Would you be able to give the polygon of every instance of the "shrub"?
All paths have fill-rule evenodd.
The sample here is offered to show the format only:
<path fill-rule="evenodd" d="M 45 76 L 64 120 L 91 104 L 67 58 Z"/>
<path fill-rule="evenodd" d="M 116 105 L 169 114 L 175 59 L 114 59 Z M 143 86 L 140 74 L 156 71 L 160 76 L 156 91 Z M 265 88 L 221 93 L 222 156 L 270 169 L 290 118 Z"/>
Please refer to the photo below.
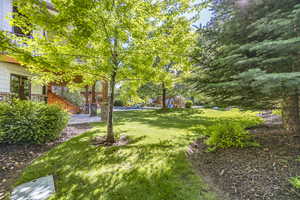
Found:
<path fill-rule="evenodd" d="M 121 100 L 115 100 L 114 105 L 115 106 L 122 106 L 120 107 L 124 106 L 124 102 Z"/>
<path fill-rule="evenodd" d="M 258 144 L 254 142 L 254 141 L 251 135 L 246 131 L 244 126 L 243 126 L 239 123 L 232 122 L 230 123 L 226 122 L 226 123 L 219 122 L 219 123 L 209 127 L 205 130 L 204 135 L 209 137 L 205 140 L 205 142 L 209 147 L 208 151 L 213 151 L 220 148 L 228 148 L 232 147 L 241 148 L 252 146 L 258 146 Z"/>
<path fill-rule="evenodd" d="M 291 183 L 294 188 L 299 189 L 300 189 L 300 177 L 293 177 L 289 179 L 290 184 Z"/>
<path fill-rule="evenodd" d="M 276 110 L 272 110 L 272 114 L 280 116 L 282 115 L 282 113 L 281 109 L 274 109 Z"/>
<path fill-rule="evenodd" d="M 192 108 L 193 104 L 194 103 L 190 100 L 188 100 L 187 102 L 186 100 L 185 107 L 186 108 Z"/>
<path fill-rule="evenodd" d="M 0 104 L 0 143 L 21 144 L 40 144 L 52 141 L 58 138 L 62 130 L 66 127 L 68 120 L 68 114 L 62 110 L 58 107 L 53 105 L 47 105 L 43 103 L 37 103 L 29 101 L 15 101 L 13 104 L 3 103 Z"/>

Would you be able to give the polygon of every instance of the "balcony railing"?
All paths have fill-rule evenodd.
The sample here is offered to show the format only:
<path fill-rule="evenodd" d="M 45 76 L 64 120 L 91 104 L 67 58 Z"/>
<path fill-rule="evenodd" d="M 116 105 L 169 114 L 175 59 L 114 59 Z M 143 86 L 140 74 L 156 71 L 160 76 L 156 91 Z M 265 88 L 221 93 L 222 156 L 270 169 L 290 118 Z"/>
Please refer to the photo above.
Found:
<path fill-rule="evenodd" d="M 12 94 L 13 93 L 4 92 L 0 92 L 0 102 L 11 102 L 12 100 L 12 99 L 16 98 L 16 95 Z M 35 94 L 31 94 L 30 99 L 31 101 L 38 102 L 46 102 L 47 100 L 47 96 L 45 95 Z"/>

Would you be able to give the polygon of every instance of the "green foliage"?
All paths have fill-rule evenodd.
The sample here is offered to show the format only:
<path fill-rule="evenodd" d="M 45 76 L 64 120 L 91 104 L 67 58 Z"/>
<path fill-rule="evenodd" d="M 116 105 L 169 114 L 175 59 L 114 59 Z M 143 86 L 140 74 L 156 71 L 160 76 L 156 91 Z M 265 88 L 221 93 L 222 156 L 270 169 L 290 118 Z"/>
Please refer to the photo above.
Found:
<path fill-rule="evenodd" d="M 199 29 L 199 33 L 198 48 L 195 48 L 193 57 L 197 64 L 192 79 L 193 87 L 212 98 L 217 103 L 225 106 L 232 105 L 256 108 L 271 108 L 279 102 L 284 96 L 292 94 L 299 90 L 300 84 L 300 69 L 298 53 L 300 49 L 299 40 L 300 42 L 300 5 L 298 0 L 292 0 L 280 1 L 276 0 L 260 1 L 246 1 L 242 5 L 230 3 L 232 1 L 216 1 L 212 2 L 212 9 L 215 15 L 211 24 L 207 27 Z"/>
<path fill-rule="evenodd" d="M 85 100 L 82 94 L 78 91 L 71 92 L 69 91 L 65 91 L 63 95 L 62 94 L 63 98 L 64 98 L 69 101 L 75 105 L 79 106 L 83 106 L 85 102 Z"/>
<path fill-rule="evenodd" d="M 121 100 L 115 100 L 114 105 L 115 106 L 124 106 L 124 102 Z"/>
<path fill-rule="evenodd" d="M 45 81 L 60 81 L 72 84 L 73 79 L 79 76 L 83 77 L 84 84 L 96 81 L 102 78 L 107 79 L 115 73 L 117 82 L 129 80 L 138 83 L 145 80 L 160 81 L 161 76 L 169 76 L 164 71 L 164 66 L 173 62 L 177 64 L 176 68 L 182 68 L 189 63 L 189 58 L 181 55 L 189 52 L 194 40 L 193 33 L 190 28 L 191 21 L 181 15 L 191 12 L 197 8 L 191 6 L 196 0 L 177 0 L 167 3 L 163 1 L 141 1 L 123 0 L 117 1 L 105 0 L 101 1 L 87 0 L 52 1 L 52 5 L 58 12 L 50 12 L 45 2 L 41 3 L 34 0 L 17 0 L 13 2 L 18 8 L 19 14 L 15 14 L 12 23 L 21 27 L 23 32 L 30 32 L 34 30 L 33 37 L 29 38 L 19 38 L 20 43 L 26 43 L 21 48 L 25 53 L 13 55 L 28 66 L 31 71 L 40 75 L 41 79 Z M 48 34 L 39 34 L 40 29 Z"/>
<path fill-rule="evenodd" d="M 0 32 L 0 42 L 1 40 L 0 45 L 0 51 L 3 51 L 7 49 L 9 44 L 9 42 L 5 34 L 1 29 Z"/>
<path fill-rule="evenodd" d="M 49 105 L 51 106 L 41 103 L 37 103 L 29 101 L 15 101 L 11 104 L 5 103 L 0 103 L 0 143 L 23 144 L 23 143 L 30 144 L 40 144 L 52 141 L 58 138 L 62 130 L 66 127 L 68 120 L 68 114 L 57 106 Z"/>
<path fill-rule="evenodd" d="M 57 11 L 50 11 L 45 1 L 27 0 L 15 0 L 14 4 L 18 7 L 18 11 L 12 20 L 12 24 L 21 27 L 22 31 L 26 33 L 33 32 L 33 37 L 27 38 L 18 38 L 21 44 L 25 44 L 20 47 L 23 53 L 13 55 L 34 73 L 39 75 L 41 80 L 48 83 L 52 81 L 67 83 L 75 86 L 74 79 L 78 77 L 82 78 L 81 86 L 88 85 L 100 79 L 110 81 L 110 96 L 108 116 L 108 130 L 109 140 L 113 140 L 113 114 L 112 107 L 116 84 L 121 82 L 130 80 L 133 84 L 137 85 L 147 80 L 156 82 L 169 76 L 164 69 L 166 65 L 175 62 L 177 68 L 186 68 L 190 64 L 188 56 L 181 56 L 188 54 L 194 41 L 194 34 L 191 30 L 192 21 L 183 16 L 196 10 L 196 6 L 192 6 L 197 0 L 175 0 L 166 2 L 153 0 L 147 1 L 117 0 L 119 1 L 105 0 L 98 1 L 92 0 L 51 1 L 51 6 Z"/>
<path fill-rule="evenodd" d="M 295 189 L 300 189 L 300 178 L 298 175 L 297 177 L 293 177 L 289 179 L 289 181 Z"/>
<path fill-rule="evenodd" d="M 194 103 L 190 100 L 189 100 L 185 102 L 185 108 L 192 108 L 193 104 Z"/>
<path fill-rule="evenodd" d="M 274 109 L 276 110 L 272 110 L 272 114 L 280 116 L 282 115 L 282 110 L 280 109 Z"/>
<path fill-rule="evenodd" d="M 252 137 L 251 136 L 240 123 L 230 123 L 226 122 L 228 123 L 218 123 L 214 125 L 207 128 L 205 135 L 208 135 L 208 139 L 205 140 L 205 143 L 209 146 L 208 150 L 213 151 L 217 149 L 230 148 L 230 147 L 241 148 L 252 146 L 258 146 L 258 144 L 254 142 Z"/>
<path fill-rule="evenodd" d="M 243 148 L 243 147 L 256 146 L 258 145 L 253 139 L 246 129 L 252 127 L 256 126 L 262 123 L 263 121 L 261 118 L 256 116 L 257 112 L 248 112 L 250 111 L 243 112 L 237 109 L 233 109 L 229 111 L 215 111 L 210 110 L 211 114 L 205 114 L 215 123 L 211 124 L 200 123 L 199 125 L 191 127 L 190 131 L 201 136 L 205 141 L 209 148 L 208 149 L 209 151 L 213 151 L 220 148 L 238 147 Z"/>
<path fill-rule="evenodd" d="M 33 163 L 25 169 L 17 184 L 21 184 L 42 176 L 49 174 L 55 174 L 57 191 L 50 199 L 55 200 L 61 199 L 66 200 L 74 200 L 82 198 L 89 200 L 215 200 L 214 195 L 193 169 L 191 164 L 188 160 L 186 154 L 186 147 L 197 138 L 188 133 L 187 128 L 202 122 L 201 116 L 205 116 L 209 117 L 214 111 L 206 111 L 190 109 L 175 109 L 175 112 L 158 114 L 155 110 L 120 112 L 115 112 L 116 120 L 116 132 L 125 133 L 131 139 L 129 144 L 125 146 L 101 147 L 96 147 L 89 142 L 96 136 L 104 136 L 106 131 L 105 123 L 100 123 L 94 124 L 94 128 L 88 132 L 70 140 L 53 149 L 49 152 L 40 157 Z M 223 113 L 217 113 L 222 116 Z"/>

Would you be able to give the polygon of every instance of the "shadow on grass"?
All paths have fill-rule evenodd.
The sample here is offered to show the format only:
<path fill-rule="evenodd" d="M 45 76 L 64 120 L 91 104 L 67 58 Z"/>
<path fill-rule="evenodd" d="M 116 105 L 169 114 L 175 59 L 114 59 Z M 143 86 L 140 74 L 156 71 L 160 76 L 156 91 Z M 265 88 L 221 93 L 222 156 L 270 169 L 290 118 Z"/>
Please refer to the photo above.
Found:
<path fill-rule="evenodd" d="M 120 132 L 117 128 L 128 129 L 135 132 L 129 137 L 133 135 L 130 144 L 125 146 L 101 147 L 92 146 L 90 142 L 93 137 L 105 134 L 105 123 L 100 123 L 94 124 L 97 129 L 86 133 L 58 146 L 33 163 L 31 166 L 26 169 L 18 183 L 18 184 L 29 181 L 36 178 L 50 174 L 54 174 L 57 193 L 52 199 L 57 199 L 72 200 L 76 199 L 85 200 L 142 200 L 203 200 L 214 199 L 213 195 L 207 192 L 205 186 L 194 173 L 190 164 L 187 160 L 184 150 L 191 141 L 199 136 L 199 133 L 189 132 L 191 133 L 181 131 L 199 125 L 209 126 L 221 120 L 240 121 L 246 120 L 229 116 L 222 118 L 210 117 L 215 115 L 204 114 L 202 110 L 187 109 L 181 110 L 175 110 L 164 111 L 156 110 L 121 112 L 115 112 L 115 130 Z M 160 133 L 171 136 L 161 140 Z M 151 138 L 152 131 L 160 131 Z M 145 126 L 140 125 L 147 125 L 148 132 L 144 133 Z M 123 134 L 127 130 L 121 130 Z"/>
<path fill-rule="evenodd" d="M 50 174 L 54 174 L 57 194 L 50 199 L 77 200 L 75 199 L 86 200 L 100 199 L 107 200 L 124 200 L 128 199 L 133 200 L 178 200 L 213 199 L 211 194 L 204 192 L 206 188 L 195 175 L 186 159 L 184 151 L 179 151 L 178 146 L 173 144 L 171 141 L 165 140 L 155 143 L 139 143 L 147 138 L 145 136 L 135 137 L 128 146 L 97 147 L 90 144 L 90 139 L 100 133 L 95 131 L 86 133 L 67 142 L 58 146 L 39 159 L 26 169 L 18 184 L 29 181 L 36 178 Z"/>

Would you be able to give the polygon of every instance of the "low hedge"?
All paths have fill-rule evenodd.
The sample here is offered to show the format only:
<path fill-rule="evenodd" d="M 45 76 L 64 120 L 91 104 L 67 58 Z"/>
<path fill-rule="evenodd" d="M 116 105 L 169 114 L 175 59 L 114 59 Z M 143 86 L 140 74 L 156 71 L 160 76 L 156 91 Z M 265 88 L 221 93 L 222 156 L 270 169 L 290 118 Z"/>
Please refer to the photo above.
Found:
<path fill-rule="evenodd" d="M 124 106 L 124 102 L 121 100 L 115 100 L 114 105 L 115 106 L 120 106 L 120 107 Z"/>
<path fill-rule="evenodd" d="M 19 144 L 42 144 L 57 139 L 62 131 L 66 126 L 69 119 L 69 114 L 57 106 L 53 105 L 48 105 L 43 103 L 39 103 L 28 101 L 16 101 L 11 104 L 5 103 L 0 103 L 0 143 Z"/>
<path fill-rule="evenodd" d="M 194 103 L 190 100 L 188 100 L 187 102 L 186 100 L 185 107 L 186 108 L 192 108 L 193 104 Z"/>

